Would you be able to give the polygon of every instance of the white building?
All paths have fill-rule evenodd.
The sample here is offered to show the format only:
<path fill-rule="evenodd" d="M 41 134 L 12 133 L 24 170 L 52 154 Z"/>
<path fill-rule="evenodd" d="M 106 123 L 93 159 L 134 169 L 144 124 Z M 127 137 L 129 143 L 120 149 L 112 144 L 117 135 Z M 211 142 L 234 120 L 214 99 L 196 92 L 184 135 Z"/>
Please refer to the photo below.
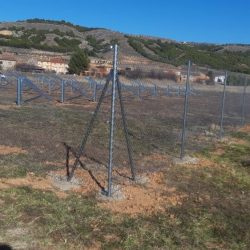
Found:
<path fill-rule="evenodd" d="M 6 70 L 13 69 L 15 68 L 17 62 L 15 58 L 14 60 L 14 58 L 10 56 L 2 55 L 0 53 L 0 68 L 1 66 L 2 70 Z"/>
<path fill-rule="evenodd" d="M 64 59 L 62 58 L 49 58 L 51 59 L 43 60 L 38 60 L 37 65 L 42 68 L 46 70 L 47 71 L 53 71 L 57 73 L 66 74 L 68 71 L 68 65 Z"/>
<path fill-rule="evenodd" d="M 224 83 L 225 81 L 225 75 L 219 75 L 221 76 L 217 76 L 214 78 L 214 82 L 217 83 Z"/>

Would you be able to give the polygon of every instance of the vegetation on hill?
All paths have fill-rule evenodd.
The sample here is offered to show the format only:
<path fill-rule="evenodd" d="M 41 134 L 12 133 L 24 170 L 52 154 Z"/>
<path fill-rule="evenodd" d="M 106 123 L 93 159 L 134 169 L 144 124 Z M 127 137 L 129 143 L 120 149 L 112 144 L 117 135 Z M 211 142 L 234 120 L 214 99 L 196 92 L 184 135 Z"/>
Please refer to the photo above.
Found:
<path fill-rule="evenodd" d="M 147 58 L 152 60 L 170 64 L 177 66 L 185 64 L 189 59 L 194 63 L 201 66 L 206 66 L 217 69 L 226 69 L 230 71 L 245 73 L 250 73 L 250 49 L 245 52 L 240 51 L 236 52 L 225 50 L 223 45 L 192 44 L 187 44 L 172 42 L 164 42 L 159 39 L 157 40 L 140 38 L 136 37 L 127 36 L 129 44 L 139 53 L 143 56 Z"/>
<path fill-rule="evenodd" d="M 37 29 L 34 28 L 30 29 L 26 29 L 23 27 L 12 26 L 7 28 L 9 30 L 14 32 L 12 36 L 0 35 L 0 46 L 6 46 L 13 47 L 30 49 L 31 48 L 55 52 L 63 52 L 61 53 L 69 52 L 73 52 L 79 48 L 79 46 L 82 42 L 82 38 L 76 36 L 73 31 L 68 31 L 64 32 L 58 29 L 49 30 Z M 108 51 L 112 43 L 117 40 L 114 39 L 109 42 L 104 39 L 98 39 L 92 35 L 87 35 L 86 40 L 92 49 L 85 49 L 85 52 L 90 56 L 98 56 L 99 53 L 104 53 Z M 54 41 L 56 42 L 56 45 L 50 45 L 46 43 L 46 39 L 49 34 L 55 35 Z M 65 23 L 62 21 L 55 21 L 41 20 L 41 22 L 50 23 L 62 24 L 69 25 L 69 23 Z M 28 20 L 28 22 L 35 22 L 36 18 L 31 20 L 32 21 Z M 92 30 L 91 28 L 87 31 Z M 4 30 L 5 28 L 0 29 Z"/>
<path fill-rule="evenodd" d="M 81 41 L 77 39 L 72 39 L 64 38 L 66 37 L 60 38 L 56 37 L 54 40 L 58 45 L 60 47 L 66 49 L 70 51 L 77 49 L 81 43 Z"/>
<path fill-rule="evenodd" d="M 75 50 L 81 44 L 80 40 L 73 38 L 75 37 L 73 32 L 62 32 L 57 29 L 51 31 L 47 30 L 38 30 L 34 28 L 32 29 L 24 29 L 24 27 L 17 27 L 13 26 L 14 27 L 7 28 L 12 31 L 19 32 L 18 35 L 12 36 L 0 36 L 0 46 L 6 46 L 29 49 L 32 48 L 49 51 L 56 52 L 71 52 Z M 45 41 L 48 34 L 54 34 L 63 38 L 55 37 L 54 41 L 59 45 L 51 46 L 43 42 Z"/>
<path fill-rule="evenodd" d="M 103 39 L 97 39 L 93 36 L 92 35 L 88 35 L 86 38 L 86 41 L 87 39 L 89 45 L 93 48 L 92 55 L 95 56 L 98 54 L 96 53 L 103 53 L 107 52 L 108 49 L 109 51 L 110 45 L 110 44 L 105 42 L 105 40 Z"/>
<path fill-rule="evenodd" d="M 33 19 L 27 19 L 26 22 L 29 23 L 45 23 L 50 24 L 63 25 L 74 28 L 75 29 L 78 31 L 83 33 L 87 31 L 95 30 L 97 28 L 92 28 L 84 27 L 79 25 L 75 25 L 69 22 L 67 22 L 64 20 L 58 21 L 54 20 L 50 20 L 44 19 L 35 18 Z"/>

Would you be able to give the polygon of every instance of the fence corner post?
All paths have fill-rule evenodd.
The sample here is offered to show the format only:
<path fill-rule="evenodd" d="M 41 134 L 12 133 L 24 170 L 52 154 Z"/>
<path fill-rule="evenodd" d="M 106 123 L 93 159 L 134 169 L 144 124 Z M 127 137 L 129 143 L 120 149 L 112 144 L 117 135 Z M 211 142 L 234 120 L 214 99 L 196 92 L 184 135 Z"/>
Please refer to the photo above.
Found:
<path fill-rule="evenodd" d="M 109 145 L 109 154 L 108 173 L 108 185 L 107 196 L 110 197 L 112 196 L 112 180 L 113 160 L 113 146 L 115 123 L 115 108 L 116 90 L 117 78 L 118 68 L 117 70 L 118 64 L 118 45 L 116 45 L 114 46 L 113 63 L 113 70 L 112 89 L 111 108 L 110 126 Z"/>

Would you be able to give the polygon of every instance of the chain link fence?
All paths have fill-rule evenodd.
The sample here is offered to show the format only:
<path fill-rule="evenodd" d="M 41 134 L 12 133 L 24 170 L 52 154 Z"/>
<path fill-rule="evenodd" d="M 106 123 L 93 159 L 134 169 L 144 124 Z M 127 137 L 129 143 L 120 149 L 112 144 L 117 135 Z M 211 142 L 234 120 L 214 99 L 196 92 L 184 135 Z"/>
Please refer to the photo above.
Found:
<path fill-rule="evenodd" d="M 250 76 L 239 74 L 222 71 L 203 68 L 190 64 L 190 74 L 188 74 L 188 65 L 178 68 L 161 63 L 152 62 L 141 57 L 135 59 L 126 56 L 125 52 L 120 52 L 118 58 L 118 72 L 116 80 L 121 89 L 121 100 L 116 87 L 114 106 L 114 127 L 112 157 L 112 182 L 115 187 L 125 179 L 130 179 L 134 176 L 131 167 L 131 157 L 134 164 L 136 175 L 147 172 L 153 172 L 166 167 L 167 162 L 185 155 L 190 155 L 201 150 L 214 143 L 222 136 L 249 122 Z M 108 170 L 110 166 L 110 146 L 112 94 L 112 77 L 107 84 L 107 79 L 80 76 L 58 75 L 40 73 L 38 74 L 12 72 L 6 72 L 6 79 L 0 82 L 1 131 L 0 140 L 3 145 L 16 146 L 23 148 L 30 153 L 22 158 L 24 164 L 34 171 L 61 167 L 65 162 L 72 167 L 78 157 L 86 171 L 90 171 L 96 182 L 103 191 L 107 191 L 108 181 Z M 79 147 L 85 139 L 88 133 L 83 154 L 79 154 Z M 97 113 L 95 113 L 105 85 L 107 90 L 101 102 Z M 17 160 L 12 159 L 14 165 L 18 165 Z M 95 114 L 97 118 L 90 124 Z M 1 165 L 6 160 L 2 158 Z M 122 104 L 125 111 L 123 116 Z M 127 126 L 124 130 L 124 121 Z M 181 156 L 181 147 L 183 151 Z"/>

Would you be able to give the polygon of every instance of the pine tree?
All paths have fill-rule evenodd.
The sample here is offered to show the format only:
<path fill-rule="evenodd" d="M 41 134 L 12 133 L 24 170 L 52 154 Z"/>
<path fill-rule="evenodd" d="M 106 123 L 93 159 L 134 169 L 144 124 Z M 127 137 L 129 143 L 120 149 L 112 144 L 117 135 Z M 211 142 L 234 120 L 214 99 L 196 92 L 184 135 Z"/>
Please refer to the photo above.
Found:
<path fill-rule="evenodd" d="M 88 69 L 89 64 L 89 60 L 87 55 L 81 50 L 77 50 L 71 57 L 69 64 L 68 72 L 71 74 L 76 74 L 78 75 L 83 71 L 87 69 Z"/>

